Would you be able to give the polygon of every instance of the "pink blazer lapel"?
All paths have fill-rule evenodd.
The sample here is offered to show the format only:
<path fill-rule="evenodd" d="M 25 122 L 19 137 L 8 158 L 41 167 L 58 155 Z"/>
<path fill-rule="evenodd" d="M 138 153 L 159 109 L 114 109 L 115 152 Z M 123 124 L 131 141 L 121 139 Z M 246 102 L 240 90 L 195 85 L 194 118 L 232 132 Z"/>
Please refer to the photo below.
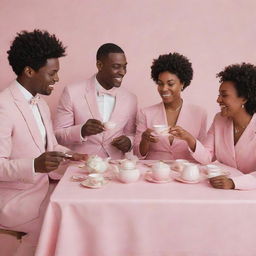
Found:
<path fill-rule="evenodd" d="M 35 143 L 41 152 L 43 152 L 45 151 L 41 135 L 39 130 L 35 119 L 28 103 L 23 96 L 20 91 L 16 86 L 11 86 L 10 89 L 12 95 L 14 99 L 14 101 L 17 107 L 20 111 L 26 123 L 30 133 Z"/>
<path fill-rule="evenodd" d="M 86 86 L 85 91 L 85 99 L 87 103 L 90 114 L 93 119 L 101 120 L 102 119 L 98 108 L 97 100 L 96 96 L 95 81 L 95 76 L 93 76 L 90 80 L 88 85 Z"/>
<path fill-rule="evenodd" d="M 223 154 L 229 155 L 232 160 L 234 163 L 233 167 L 234 166 L 237 166 L 236 159 L 235 147 L 234 142 L 233 125 L 233 121 L 227 118 L 225 123 L 223 135 L 225 134 L 225 136 L 223 136 L 223 143 L 226 145 L 223 147 L 224 151 L 223 150 Z M 227 152 L 225 149 L 226 149 L 230 152 Z"/>
<path fill-rule="evenodd" d="M 254 114 L 250 122 L 243 133 L 235 146 L 235 150 L 238 155 L 240 150 L 244 150 L 245 145 L 249 145 L 247 144 L 254 139 L 256 135 L 256 114 Z"/>
<path fill-rule="evenodd" d="M 125 107 L 124 101 L 125 103 L 125 98 L 124 94 L 120 93 L 117 89 L 116 97 L 115 106 L 111 115 L 109 121 L 116 122 L 120 117 L 120 113 L 122 113 L 122 108 Z"/>

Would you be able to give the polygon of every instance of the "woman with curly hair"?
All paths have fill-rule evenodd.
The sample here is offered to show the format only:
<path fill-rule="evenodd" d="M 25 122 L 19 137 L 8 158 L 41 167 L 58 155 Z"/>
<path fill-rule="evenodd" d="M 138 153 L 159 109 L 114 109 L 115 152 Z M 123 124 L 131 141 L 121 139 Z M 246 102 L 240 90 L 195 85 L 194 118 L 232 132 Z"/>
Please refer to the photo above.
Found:
<path fill-rule="evenodd" d="M 170 131 L 176 137 L 186 141 L 192 153 L 194 159 L 204 164 L 207 164 L 214 160 L 237 169 L 245 174 L 231 179 L 225 176 L 220 176 L 209 179 L 211 184 L 214 188 L 228 189 L 251 189 L 256 188 L 256 175 L 254 171 L 256 170 L 256 155 L 255 155 L 256 141 L 256 66 L 248 63 L 242 63 L 228 66 L 221 72 L 216 75 L 220 78 L 219 94 L 217 101 L 221 109 L 220 113 L 217 113 L 211 126 L 208 132 L 207 137 L 203 145 L 187 131 L 180 128 L 175 128 Z"/>
<path fill-rule="evenodd" d="M 170 54 L 160 55 L 159 58 L 154 60 L 151 69 L 151 77 L 156 82 L 158 92 L 163 101 L 159 103 L 145 108 L 140 111 L 137 117 L 137 129 L 135 138 L 134 149 L 135 153 L 141 158 L 148 159 L 162 159 L 160 160 L 179 159 L 181 158 L 193 161 L 189 151 L 185 142 L 181 140 L 176 139 L 168 133 L 169 127 L 179 126 L 186 127 L 192 135 L 202 141 L 206 134 L 206 112 L 198 106 L 190 104 L 186 104 L 181 97 L 181 92 L 188 86 L 189 86 L 193 76 L 193 72 L 192 65 L 186 57 L 178 53 L 168 53 Z M 153 129 L 154 125 L 164 125 L 168 127 L 167 133 L 158 136 Z"/>

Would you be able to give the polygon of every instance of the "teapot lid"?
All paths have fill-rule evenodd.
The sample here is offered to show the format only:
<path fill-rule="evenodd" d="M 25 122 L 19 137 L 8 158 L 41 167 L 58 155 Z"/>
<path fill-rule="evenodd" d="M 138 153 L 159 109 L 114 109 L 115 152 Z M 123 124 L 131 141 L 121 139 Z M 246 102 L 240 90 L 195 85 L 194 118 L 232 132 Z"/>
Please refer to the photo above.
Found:
<path fill-rule="evenodd" d="M 124 169 L 128 170 L 135 169 L 136 165 L 133 161 L 125 159 L 121 164 L 121 168 Z"/>

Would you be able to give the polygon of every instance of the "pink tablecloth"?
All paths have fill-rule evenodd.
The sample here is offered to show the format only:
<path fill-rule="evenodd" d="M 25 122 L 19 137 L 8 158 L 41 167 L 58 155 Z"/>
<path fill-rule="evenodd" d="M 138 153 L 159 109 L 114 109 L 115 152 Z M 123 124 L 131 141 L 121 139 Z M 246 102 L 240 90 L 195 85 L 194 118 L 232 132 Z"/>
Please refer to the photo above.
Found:
<path fill-rule="evenodd" d="M 142 176 L 139 182 L 131 184 L 123 184 L 113 180 L 102 189 L 87 189 L 75 182 L 70 181 L 71 175 L 81 173 L 81 170 L 75 167 L 70 167 L 52 195 L 46 214 L 36 256 L 169 256 L 256 256 L 256 191 L 219 190 L 210 187 L 206 180 L 198 184 L 185 184 L 175 181 L 165 184 L 157 184 L 146 182 Z M 141 164 L 141 170 L 146 170 Z"/>

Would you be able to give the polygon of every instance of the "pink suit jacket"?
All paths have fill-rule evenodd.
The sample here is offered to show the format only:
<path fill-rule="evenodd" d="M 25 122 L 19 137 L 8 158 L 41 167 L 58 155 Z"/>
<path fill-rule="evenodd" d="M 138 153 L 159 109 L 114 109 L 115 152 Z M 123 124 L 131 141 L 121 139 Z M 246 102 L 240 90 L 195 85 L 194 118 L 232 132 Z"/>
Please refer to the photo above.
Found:
<path fill-rule="evenodd" d="M 11 228 L 30 221 L 38 217 L 40 206 L 46 195 L 48 190 L 49 183 L 47 174 L 38 173 L 35 175 L 33 169 L 33 159 L 45 152 L 45 148 L 43 144 L 42 138 L 32 112 L 28 103 L 16 85 L 16 80 L 11 85 L 0 94 L 0 185 L 0 224 L 2 227 Z M 49 110 L 47 105 L 43 99 L 40 99 L 38 105 L 47 134 L 47 151 L 57 150 L 60 151 L 68 151 L 65 147 L 58 145 L 53 132 Z"/>
<path fill-rule="evenodd" d="M 168 125 L 166 114 L 163 103 L 162 102 L 155 105 L 145 108 L 141 110 L 137 117 L 137 128 L 134 145 L 134 150 L 137 155 L 141 158 L 150 159 L 166 160 L 171 159 L 186 159 L 191 161 L 195 161 L 194 160 L 189 151 L 186 142 L 178 139 L 174 139 L 171 146 L 168 137 L 164 136 L 158 136 L 159 141 L 156 143 L 150 143 L 150 150 L 146 156 L 147 157 L 142 157 L 139 150 L 139 146 L 141 139 L 142 133 L 148 128 L 153 128 L 153 125 L 160 124 L 164 124 Z M 190 132 L 194 136 L 200 140 L 204 139 L 206 135 L 206 125 L 207 117 L 206 113 L 203 109 L 198 106 L 184 103 L 180 112 L 176 125 L 184 128 Z"/>
<path fill-rule="evenodd" d="M 93 119 L 102 120 L 97 105 L 95 83 L 95 75 L 88 80 L 65 88 L 60 100 L 57 110 L 57 112 L 54 123 L 56 137 L 59 143 L 66 146 L 75 151 L 82 153 L 97 155 L 102 157 L 106 157 L 110 156 L 113 159 L 119 159 L 123 158 L 123 153 L 115 147 L 111 145 L 112 140 L 118 136 L 125 135 L 133 138 L 135 131 L 135 122 L 137 111 L 137 101 L 136 96 L 122 88 L 118 88 L 116 96 L 116 103 L 112 114 L 109 121 L 114 122 L 118 125 L 115 128 L 99 134 L 88 136 L 84 142 L 81 138 L 81 128 L 88 119 Z"/>
<path fill-rule="evenodd" d="M 254 114 L 250 122 L 238 141 L 234 146 L 234 141 L 233 124 L 232 120 L 226 117 L 222 117 L 219 112 L 215 117 L 213 122 L 208 132 L 207 137 L 204 143 L 202 145 L 198 140 L 197 143 L 195 152 L 191 154 L 197 161 L 203 164 L 207 164 L 215 160 L 219 161 L 219 162 L 237 169 L 247 175 L 243 175 L 236 177 L 232 178 L 235 184 L 235 189 L 255 189 L 256 187 L 256 125 L 256 114 Z"/>

